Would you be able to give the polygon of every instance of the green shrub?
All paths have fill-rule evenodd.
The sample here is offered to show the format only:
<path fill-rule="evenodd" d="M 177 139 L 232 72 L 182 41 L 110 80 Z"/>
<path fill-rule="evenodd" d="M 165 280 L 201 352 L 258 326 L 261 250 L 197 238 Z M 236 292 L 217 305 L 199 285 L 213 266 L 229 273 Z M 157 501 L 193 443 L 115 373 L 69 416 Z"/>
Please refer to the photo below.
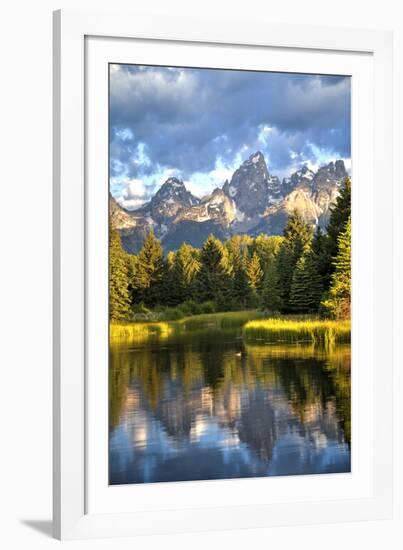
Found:
<path fill-rule="evenodd" d="M 201 310 L 201 312 L 199 313 L 206 314 L 215 313 L 216 311 L 216 305 L 214 301 L 207 301 L 200 304 Z"/>
<path fill-rule="evenodd" d="M 202 309 L 202 305 L 198 303 L 193 300 L 188 300 L 179 306 L 181 309 L 185 307 L 185 310 L 189 311 L 191 315 L 197 315 L 203 313 Z"/>

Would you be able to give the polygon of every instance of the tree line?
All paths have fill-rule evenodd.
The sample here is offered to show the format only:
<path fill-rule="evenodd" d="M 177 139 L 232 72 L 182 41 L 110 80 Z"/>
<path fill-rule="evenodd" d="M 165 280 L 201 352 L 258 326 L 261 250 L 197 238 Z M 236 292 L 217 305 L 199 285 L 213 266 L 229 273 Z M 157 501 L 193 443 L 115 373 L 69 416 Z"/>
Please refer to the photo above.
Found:
<path fill-rule="evenodd" d="M 246 235 L 236 235 L 223 243 L 211 234 L 199 249 L 184 242 L 177 251 L 165 255 L 161 243 L 150 230 L 138 255 L 127 254 L 122 247 L 119 234 L 115 229 L 110 230 L 109 266 L 110 302 L 110 317 L 113 321 L 131 318 L 129 314 L 141 305 L 151 308 L 172 307 L 191 301 L 199 303 L 210 302 L 214 304 L 214 310 L 219 311 L 260 308 L 273 313 L 318 314 L 335 318 L 348 318 L 350 314 L 351 274 L 351 179 L 345 179 L 335 204 L 331 208 L 329 222 L 325 232 L 304 222 L 298 211 L 293 212 L 289 217 L 282 236 L 270 236 L 262 234 L 254 238 Z"/>

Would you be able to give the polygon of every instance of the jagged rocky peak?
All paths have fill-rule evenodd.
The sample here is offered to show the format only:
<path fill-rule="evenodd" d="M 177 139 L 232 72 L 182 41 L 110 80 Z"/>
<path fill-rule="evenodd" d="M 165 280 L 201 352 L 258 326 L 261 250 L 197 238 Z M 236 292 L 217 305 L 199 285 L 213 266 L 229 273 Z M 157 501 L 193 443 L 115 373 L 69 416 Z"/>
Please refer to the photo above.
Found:
<path fill-rule="evenodd" d="M 247 166 L 248 165 L 252 165 L 256 167 L 266 167 L 264 156 L 260 151 L 258 151 L 253 154 L 245 161 L 244 161 L 243 165 Z"/>
<path fill-rule="evenodd" d="M 225 193 L 223 189 L 215 188 L 212 193 L 202 198 L 197 205 L 179 211 L 174 221 L 175 224 L 183 221 L 204 222 L 209 220 L 213 220 L 220 223 L 225 226 L 232 222 L 235 216 L 235 208 L 234 201 Z"/>
<path fill-rule="evenodd" d="M 346 176 L 348 175 L 346 170 L 344 161 L 341 159 L 334 161 L 334 166 L 335 176 L 338 178 L 348 177 Z"/>
<path fill-rule="evenodd" d="M 332 161 L 327 164 L 320 167 L 317 173 L 317 176 L 323 173 L 327 174 L 335 179 L 339 179 L 347 176 L 347 173 L 343 159 L 339 159 L 334 162 Z"/>
<path fill-rule="evenodd" d="M 112 227 L 119 230 L 131 228 L 136 226 L 136 222 L 130 214 L 121 206 L 118 203 L 109 192 L 109 214 L 111 222 Z"/>
<path fill-rule="evenodd" d="M 300 179 L 303 180 L 311 181 L 315 175 L 313 171 L 305 164 L 304 164 L 301 169 L 296 172 L 295 176 Z"/>
<path fill-rule="evenodd" d="M 325 165 L 319 168 L 313 179 L 312 184 L 312 188 L 314 192 L 324 187 L 328 187 L 330 185 L 340 185 L 348 175 L 347 171 L 345 167 L 344 161 L 340 159 L 334 162 L 332 161 Z"/>
<path fill-rule="evenodd" d="M 275 186 L 276 180 L 271 180 L 263 154 L 258 151 L 245 160 L 242 164 L 234 173 L 229 184 L 224 184 L 223 191 L 231 198 L 235 201 L 236 208 L 248 217 L 253 217 L 264 212 L 270 198 L 270 183 Z"/>
<path fill-rule="evenodd" d="M 312 182 L 312 199 L 318 206 L 322 212 L 321 220 L 324 227 L 327 224 L 330 213 L 330 207 L 335 201 L 340 191 L 340 187 L 348 175 L 343 160 L 336 160 L 338 161 L 328 163 L 320 168 L 317 172 Z"/>
<path fill-rule="evenodd" d="M 181 210 L 198 204 L 199 199 L 187 190 L 183 181 L 175 177 L 170 177 L 165 181 L 146 207 L 153 220 L 157 222 L 162 221 L 166 221 L 167 218 L 173 218 Z"/>
<path fill-rule="evenodd" d="M 295 172 L 289 177 L 283 179 L 283 194 L 285 195 L 289 193 L 297 187 L 301 185 L 306 185 L 310 186 L 315 175 L 315 174 L 305 163 L 300 169 Z"/>
<path fill-rule="evenodd" d="M 193 197 L 191 193 L 187 190 L 185 185 L 183 181 L 175 177 L 170 177 L 165 181 L 157 192 L 154 196 L 152 200 L 156 202 L 169 199 L 170 197 L 179 201 L 186 202 L 190 205 L 192 204 L 191 200 Z"/>
<path fill-rule="evenodd" d="M 331 206 L 335 201 L 340 191 L 340 185 L 348 175 L 343 161 L 340 160 L 323 165 L 315 174 L 306 165 L 296 172 L 289 178 L 283 179 L 283 186 L 284 198 L 276 205 L 269 207 L 265 213 L 258 229 L 273 234 L 281 234 L 288 217 L 293 210 L 298 210 L 305 221 L 311 224 L 319 224 L 324 228 L 328 222 Z"/>
<path fill-rule="evenodd" d="M 185 183 L 177 177 L 170 177 L 161 186 L 151 200 L 138 209 L 129 212 L 122 208 L 110 195 L 110 214 L 112 223 L 120 232 L 125 249 L 132 253 L 138 251 L 147 232 L 152 228 L 166 250 L 177 249 L 184 240 L 196 246 L 201 245 L 205 238 L 211 233 L 224 240 L 234 234 L 245 234 L 256 235 L 262 232 L 269 234 L 281 234 L 290 213 L 297 209 L 308 223 L 326 226 L 330 213 L 330 208 L 339 194 L 341 184 L 348 175 L 343 160 L 332 161 L 323 166 L 315 173 L 307 165 L 303 165 L 289 177 L 280 182 L 278 177 L 270 174 L 262 153 L 257 151 L 241 164 L 230 180 L 200 199 L 187 190 Z"/>
<path fill-rule="evenodd" d="M 269 204 L 274 204 L 280 200 L 282 199 L 283 193 L 282 185 L 280 180 L 277 176 L 271 175 L 269 174 L 268 182 L 269 198 Z"/>

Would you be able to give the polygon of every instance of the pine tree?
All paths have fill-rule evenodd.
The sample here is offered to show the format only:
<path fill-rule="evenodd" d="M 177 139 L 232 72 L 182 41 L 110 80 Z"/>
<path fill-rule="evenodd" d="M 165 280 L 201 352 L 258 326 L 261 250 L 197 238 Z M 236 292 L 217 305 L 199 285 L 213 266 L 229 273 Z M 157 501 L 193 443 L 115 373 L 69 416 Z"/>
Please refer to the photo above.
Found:
<path fill-rule="evenodd" d="M 298 313 L 310 313 L 317 312 L 319 307 L 321 297 L 323 292 L 323 288 L 321 276 L 317 271 L 313 253 L 309 252 L 301 256 L 294 270 L 290 292 L 290 307 L 293 312 Z"/>
<path fill-rule="evenodd" d="M 138 300 L 136 294 L 137 290 L 135 286 L 135 281 L 137 269 L 137 265 L 138 261 L 137 256 L 131 254 L 127 254 L 127 268 L 129 300 L 131 305 L 135 304 Z"/>
<path fill-rule="evenodd" d="M 284 232 L 285 243 L 290 247 L 295 265 L 304 252 L 309 248 L 312 240 L 312 227 L 305 223 L 298 211 L 296 209 L 290 216 L 285 227 Z"/>
<path fill-rule="evenodd" d="M 327 247 L 328 261 L 327 268 L 329 276 L 333 273 L 334 269 L 333 260 L 338 254 L 338 242 L 339 236 L 344 230 L 347 222 L 351 215 L 351 182 L 350 178 L 346 178 L 341 187 L 339 196 L 337 198 L 335 204 L 330 208 L 331 212 L 329 222 L 327 228 Z"/>
<path fill-rule="evenodd" d="M 168 268 L 172 268 L 173 267 L 175 262 L 176 254 L 174 251 L 169 251 L 166 256 L 166 263 Z"/>
<path fill-rule="evenodd" d="M 164 258 L 161 244 L 152 231 L 150 231 L 144 241 L 142 248 L 138 254 L 137 269 L 134 279 L 134 283 L 139 299 L 149 306 L 154 306 L 163 300 L 163 279 L 167 271 L 167 267 Z"/>
<path fill-rule="evenodd" d="M 228 289 L 228 285 L 229 281 L 227 256 L 224 250 L 222 243 L 212 235 L 209 235 L 202 247 L 200 254 L 200 268 L 197 274 L 196 281 L 196 289 L 197 295 L 200 301 L 215 300 L 219 293 L 225 293 Z"/>
<path fill-rule="evenodd" d="M 253 292 L 257 292 L 260 288 L 263 276 L 263 271 L 261 267 L 259 258 L 256 252 L 254 252 L 250 260 L 247 265 L 246 272 L 248 280 L 249 285 Z"/>
<path fill-rule="evenodd" d="M 282 307 L 281 311 L 287 312 L 288 308 L 290 291 L 293 272 L 295 267 L 294 260 L 291 248 L 287 242 L 283 242 L 280 248 L 276 261 L 277 269 L 279 280 L 279 285 L 280 295 L 282 303 Z"/>
<path fill-rule="evenodd" d="M 343 232 L 339 235 L 338 242 L 338 253 L 334 261 L 334 272 L 331 279 L 331 285 L 328 294 L 321 304 L 327 314 L 336 319 L 345 319 L 350 317 L 351 299 L 351 218 L 349 218 L 346 224 Z"/>
<path fill-rule="evenodd" d="M 233 275 L 240 259 L 243 261 L 248 257 L 248 249 L 251 245 L 253 241 L 252 237 L 245 235 L 234 235 L 228 240 L 224 243 L 224 247 L 227 253 L 228 269 L 228 274 Z"/>
<path fill-rule="evenodd" d="M 184 301 L 192 299 L 195 297 L 195 281 L 197 273 L 200 268 L 200 264 L 198 258 L 198 251 L 189 244 L 183 243 L 174 256 L 171 273 L 172 275 L 172 288 L 170 293 L 172 298 L 172 302 L 171 305 L 176 305 Z"/>
<path fill-rule="evenodd" d="M 238 255 L 233 257 L 233 264 L 232 273 L 233 271 L 232 286 L 231 297 L 234 303 L 234 307 L 242 309 L 249 307 L 251 300 L 251 289 L 245 267 L 246 261 L 241 252 Z"/>
<path fill-rule="evenodd" d="M 117 230 L 110 228 L 109 239 L 109 312 L 111 321 L 117 321 L 125 319 L 128 315 L 130 304 L 128 284 L 128 264 L 126 256 L 121 244 L 120 236 Z"/>
<path fill-rule="evenodd" d="M 290 296 L 293 273 L 296 266 L 301 256 L 309 250 L 312 238 L 312 228 L 307 224 L 303 220 L 296 210 L 289 218 L 284 231 L 284 239 L 280 247 L 277 257 L 277 266 L 279 278 L 279 284 L 282 301 L 282 310 L 286 312 L 290 310 Z"/>
<path fill-rule="evenodd" d="M 165 266 L 163 284 L 164 293 L 163 300 L 163 304 L 169 306 L 175 306 L 183 301 L 181 290 L 179 287 L 179 281 L 176 272 L 175 268 L 176 254 L 174 251 L 169 251 L 167 255 L 165 261 Z"/>
<path fill-rule="evenodd" d="M 276 257 L 279 251 L 281 245 L 284 239 L 282 236 L 272 236 L 261 234 L 254 239 L 252 243 L 249 247 L 250 254 L 253 255 L 254 252 L 256 252 L 259 258 L 261 267 L 265 274 L 270 264 Z"/>
<path fill-rule="evenodd" d="M 281 294 L 280 283 L 277 268 L 276 261 L 274 260 L 268 264 L 263 286 L 262 299 L 262 304 L 263 308 L 272 312 L 277 312 L 281 310 L 283 305 Z"/>
<path fill-rule="evenodd" d="M 312 242 L 312 251 L 314 260 L 316 267 L 316 271 L 320 274 L 322 281 L 323 288 L 325 291 L 328 290 L 330 283 L 330 277 L 329 266 L 331 263 L 331 258 L 329 254 L 329 250 L 327 244 L 327 236 L 322 231 L 321 227 L 318 225 L 316 228 L 314 236 Z"/>
<path fill-rule="evenodd" d="M 200 268 L 200 264 L 197 251 L 190 244 L 183 243 L 176 254 L 175 263 L 175 267 L 179 275 L 184 291 L 185 299 L 190 299 L 192 296 L 192 288 L 196 275 Z"/>

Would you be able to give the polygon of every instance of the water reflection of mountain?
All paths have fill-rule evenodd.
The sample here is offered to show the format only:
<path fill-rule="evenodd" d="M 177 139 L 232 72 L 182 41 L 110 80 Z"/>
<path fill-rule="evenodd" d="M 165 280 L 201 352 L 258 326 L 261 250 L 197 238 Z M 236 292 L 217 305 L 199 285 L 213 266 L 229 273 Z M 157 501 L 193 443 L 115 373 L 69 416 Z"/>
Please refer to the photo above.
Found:
<path fill-rule="evenodd" d="M 331 353 L 320 352 L 306 348 L 297 353 L 268 347 L 247 347 L 240 358 L 234 353 L 243 343 L 227 334 L 225 339 L 212 338 L 193 341 L 185 340 L 125 350 L 111 355 L 111 466 L 118 483 L 180 479 L 210 479 L 226 477 L 236 477 L 349 470 L 349 386 L 349 348 L 339 348 Z"/>

